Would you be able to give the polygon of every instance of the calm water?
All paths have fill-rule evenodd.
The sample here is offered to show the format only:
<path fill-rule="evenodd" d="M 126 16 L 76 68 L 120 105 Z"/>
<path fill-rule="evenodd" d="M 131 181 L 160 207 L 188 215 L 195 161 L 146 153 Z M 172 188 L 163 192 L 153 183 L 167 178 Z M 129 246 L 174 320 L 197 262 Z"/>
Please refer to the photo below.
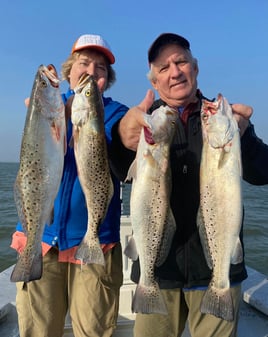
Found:
<path fill-rule="evenodd" d="M 18 164 L 0 163 L 0 272 L 7 267 L 16 260 L 16 253 L 9 247 L 13 230 L 16 223 L 18 219 L 15 207 L 13 195 L 13 187 L 18 168 Z"/>
<path fill-rule="evenodd" d="M 243 190 L 245 210 L 244 238 L 246 257 L 246 263 L 251 267 L 256 269 L 264 274 L 268 275 L 268 185 L 264 186 L 253 186 L 243 182 Z M 18 164 L 14 163 L 0 163 L 0 272 L 16 261 L 16 253 L 9 247 L 12 233 L 18 220 L 13 197 L 13 187 L 18 168 Z M 122 190 L 123 205 L 122 214 L 129 214 L 129 195 L 130 185 L 124 184 Z"/>

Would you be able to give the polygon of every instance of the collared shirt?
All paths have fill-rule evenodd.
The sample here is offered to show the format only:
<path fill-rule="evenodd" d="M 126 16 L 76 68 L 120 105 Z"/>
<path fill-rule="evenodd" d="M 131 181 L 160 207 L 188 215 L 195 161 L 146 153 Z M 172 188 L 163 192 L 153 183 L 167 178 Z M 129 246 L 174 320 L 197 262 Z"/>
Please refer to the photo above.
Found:
<path fill-rule="evenodd" d="M 11 248 L 15 249 L 20 255 L 23 251 L 27 243 L 27 237 L 24 233 L 20 231 L 17 231 L 13 234 L 12 239 Z M 75 255 L 78 248 L 78 246 L 77 246 L 61 251 L 59 251 L 58 257 L 58 261 L 61 262 L 66 262 L 78 264 L 82 264 L 80 260 L 74 258 Z M 44 257 L 47 253 L 53 246 L 48 244 L 44 242 L 42 242 L 42 254 Z M 112 243 L 108 244 L 101 244 L 101 247 L 104 254 L 109 250 L 113 248 L 116 244 L 117 243 Z"/>

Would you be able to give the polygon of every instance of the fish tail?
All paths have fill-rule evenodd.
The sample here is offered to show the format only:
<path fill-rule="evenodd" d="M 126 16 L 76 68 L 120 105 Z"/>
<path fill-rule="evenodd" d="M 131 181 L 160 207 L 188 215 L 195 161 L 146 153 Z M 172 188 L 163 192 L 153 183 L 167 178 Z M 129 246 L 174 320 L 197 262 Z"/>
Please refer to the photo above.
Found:
<path fill-rule="evenodd" d="M 215 287 L 211 286 L 210 286 L 205 293 L 202 300 L 201 304 L 200 311 L 205 314 L 211 314 L 215 316 L 223 319 L 227 321 L 233 321 L 234 319 L 234 314 L 233 303 L 230 288 L 219 289 Z"/>
<path fill-rule="evenodd" d="M 101 265 L 105 265 L 104 255 L 100 245 L 99 242 L 92 242 L 89 244 L 84 240 L 83 240 L 76 251 L 75 258 L 86 264 L 91 264 L 93 263 Z"/>
<path fill-rule="evenodd" d="M 20 256 L 12 272 L 10 279 L 11 282 L 27 282 L 40 279 L 42 275 L 43 264 L 42 257 L 42 253 L 41 248 L 39 254 L 35 254 L 33 258 L 30 258 L 28 254 L 23 252 Z"/>
<path fill-rule="evenodd" d="M 152 313 L 157 313 L 166 315 L 168 314 L 167 310 L 166 305 L 162 296 L 161 292 L 157 283 L 155 283 L 151 286 L 147 286 L 139 284 L 137 286 L 132 302 L 132 312 L 139 313 L 147 314 Z"/>

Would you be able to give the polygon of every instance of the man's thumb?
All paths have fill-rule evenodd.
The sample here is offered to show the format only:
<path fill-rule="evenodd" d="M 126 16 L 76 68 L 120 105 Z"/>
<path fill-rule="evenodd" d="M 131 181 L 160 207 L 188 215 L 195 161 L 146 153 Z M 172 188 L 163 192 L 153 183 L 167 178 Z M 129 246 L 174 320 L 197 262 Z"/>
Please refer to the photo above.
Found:
<path fill-rule="evenodd" d="M 149 89 L 146 94 L 145 98 L 143 100 L 138 106 L 143 112 L 147 112 L 152 105 L 154 101 L 154 96 L 155 98 L 154 92 L 150 89 Z"/>

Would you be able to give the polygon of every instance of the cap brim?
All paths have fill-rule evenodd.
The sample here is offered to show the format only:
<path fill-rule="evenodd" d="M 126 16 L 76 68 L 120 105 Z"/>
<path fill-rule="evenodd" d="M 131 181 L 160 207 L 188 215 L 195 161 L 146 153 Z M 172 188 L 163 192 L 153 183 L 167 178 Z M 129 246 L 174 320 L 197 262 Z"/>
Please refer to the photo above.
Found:
<path fill-rule="evenodd" d="M 89 45 L 87 46 L 83 46 L 75 48 L 72 49 L 72 53 L 85 49 L 91 49 L 96 50 L 104 54 L 108 60 L 110 64 L 114 64 L 115 62 L 115 58 L 113 54 L 106 48 L 98 45 Z"/>

